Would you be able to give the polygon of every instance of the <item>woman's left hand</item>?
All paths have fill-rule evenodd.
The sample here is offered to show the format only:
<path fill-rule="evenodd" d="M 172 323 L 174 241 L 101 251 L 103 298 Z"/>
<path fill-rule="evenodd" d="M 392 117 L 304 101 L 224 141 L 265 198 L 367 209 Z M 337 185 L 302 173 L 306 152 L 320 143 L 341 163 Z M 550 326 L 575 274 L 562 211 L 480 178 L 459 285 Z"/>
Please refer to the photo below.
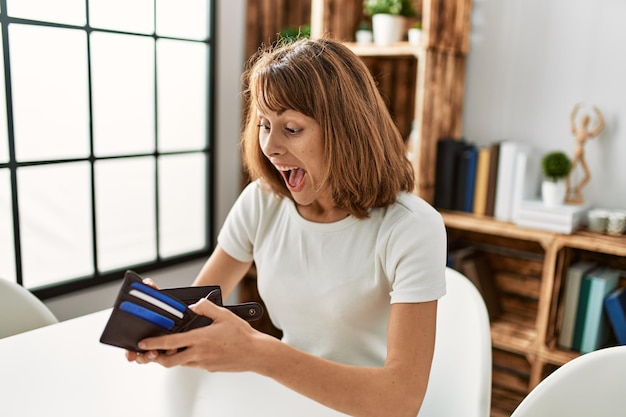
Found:
<path fill-rule="evenodd" d="M 255 355 L 250 354 L 256 350 L 255 344 L 267 337 L 271 337 L 255 330 L 245 321 L 226 309 L 218 306 L 207 300 L 201 300 L 197 303 L 190 306 L 191 310 L 198 314 L 209 317 L 214 320 L 211 325 L 176 334 L 144 339 L 139 343 L 139 347 L 147 352 L 137 356 L 135 361 L 139 363 L 156 362 L 166 367 L 172 367 L 178 365 L 201 368 L 211 372 L 216 371 L 236 372 L 254 370 Z M 179 352 L 179 348 L 186 348 Z"/>

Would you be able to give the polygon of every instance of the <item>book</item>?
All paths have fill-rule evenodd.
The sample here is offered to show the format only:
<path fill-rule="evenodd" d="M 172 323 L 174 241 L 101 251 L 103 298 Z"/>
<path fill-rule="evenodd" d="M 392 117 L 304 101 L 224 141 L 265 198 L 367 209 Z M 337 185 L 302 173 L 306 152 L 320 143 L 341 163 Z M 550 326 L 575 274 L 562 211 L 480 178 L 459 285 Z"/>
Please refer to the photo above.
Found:
<path fill-rule="evenodd" d="M 539 156 L 529 148 L 519 149 L 516 154 L 512 202 L 511 215 L 512 221 L 516 218 L 518 209 L 523 202 L 529 200 L 537 200 L 539 196 L 540 183 L 541 179 L 541 169 Z"/>
<path fill-rule="evenodd" d="M 459 140 L 451 138 L 442 138 L 437 143 L 435 175 L 434 206 L 439 209 L 450 210 L 454 210 L 454 194 L 456 190 L 456 186 L 458 166 L 458 157 L 465 148 L 466 144 L 463 140 Z"/>
<path fill-rule="evenodd" d="M 548 207 L 540 200 L 527 200 L 521 202 L 514 211 L 513 223 L 517 224 L 521 226 L 536 228 L 568 234 L 578 229 L 586 220 L 586 215 L 590 208 L 588 203 L 578 205 L 564 204 L 552 207 Z"/>
<path fill-rule="evenodd" d="M 490 158 L 488 175 L 487 190 L 485 206 L 485 216 L 494 216 L 495 200 L 496 189 L 498 170 L 499 153 L 500 147 L 500 142 L 495 142 L 490 147 Z"/>
<path fill-rule="evenodd" d="M 560 329 L 558 344 L 562 347 L 568 349 L 572 348 L 575 321 L 579 297 L 581 281 L 584 274 L 593 268 L 596 264 L 590 261 L 579 261 L 570 265 L 567 270 L 564 284 L 563 307 L 562 323 Z"/>
<path fill-rule="evenodd" d="M 473 208 L 474 187 L 478 154 L 476 146 L 471 144 L 467 144 L 458 157 L 458 162 L 457 175 L 455 187 L 456 187 L 453 209 L 455 210 L 467 212 L 472 212 Z"/>
<path fill-rule="evenodd" d="M 621 345 L 626 345 L 626 288 L 619 288 L 606 297 L 604 301 L 604 307 L 612 329 L 617 341 Z"/>
<path fill-rule="evenodd" d="M 497 178 L 495 194 L 494 211 L 494 217 L 499 220 L 504 221 L 510 221 L 512 217 L 513 197 L 514 183 L 515 185 L 516 162 L 517 154 L 520 146 L 517 142 L 511 141 L 504 141 L 500 143 Z"/>
<path fill-rule="evenodd" d="M 478 152 L 475 181 L 474 190 L 474 194 L 472 212 L 477 215 L 486 215 L 487 191 L 489 176 L 490 153 L 491 149 L 490 147 L 482 147 L 478 149 Z"/>
<path fill-rule="evenodd" d="M 601 347 L 607 342 L 609 334 L 608 321 L 604 312 L 604 298 L 617 287 L 619 276 L 619 271 L 605 267 L 599 267 L 593 269 L 585 274 L 581 283 L 572 348 L 583 353 L 588 353 Z"/>

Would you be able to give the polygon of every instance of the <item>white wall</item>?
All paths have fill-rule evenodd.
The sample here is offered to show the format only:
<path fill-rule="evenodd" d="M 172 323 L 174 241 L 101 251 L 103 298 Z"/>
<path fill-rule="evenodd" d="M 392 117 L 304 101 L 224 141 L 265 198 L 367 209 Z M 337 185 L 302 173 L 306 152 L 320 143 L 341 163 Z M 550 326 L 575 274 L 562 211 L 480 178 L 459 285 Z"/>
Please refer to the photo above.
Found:
<path fill-rule="evenodd" d="M 239 142 L 241 130 L 241 76 L 245 62 L 245 44 L 246 0 L 217 0 L 217 58 L 216 109 L 216 132 L 217 168 L 216 211 L 217 227 L 221 226 L 232 205 L 238 196 L 241 189 L 241 159 L 239 151 Z"/>
<path fill-rule="evenodd" d="M 540 152 L 559 149 L 572 156 L 576 143 L 570 131 L 570 114 L 575 104 L 579 102 L 597 106 L 605 118 L 606 126 L 601 135 L 585 144 L 585 155 L 592 174 L 591 181 L 583 190 L 584 198 L 596 207 L 626 208 L 626 64 L 626 2 L 621 0 L 473 0 L 471 44 L 466 77 L 466 96 L 464 108 L 464 137 L 478 144 L 487 144 L 500 139 L 509 139 L 527 142 Z"/>
<path fill-rule="evenodd" d="M 216 84 L 216 112 L 215 116 L 216 130 L 216 227 L 220 227 L 240 191 L 241 163 L 238 147 L 241 123 L 240 78 L 244 66 L 245 46 L 245 22 L 246 0 L 217 0 L 217 42 L 216 70 L 218 82 Z M 112 306 L 119 287 L 119 282 L 112 283 L 54 298 L 44 301 L 61 321 L 107 308 Z M 144 275 L 152 277 L 162 288 L 189 285 L 199 271 L 205 260 L 199 260 L 175 267 L 166 268 Z"/>

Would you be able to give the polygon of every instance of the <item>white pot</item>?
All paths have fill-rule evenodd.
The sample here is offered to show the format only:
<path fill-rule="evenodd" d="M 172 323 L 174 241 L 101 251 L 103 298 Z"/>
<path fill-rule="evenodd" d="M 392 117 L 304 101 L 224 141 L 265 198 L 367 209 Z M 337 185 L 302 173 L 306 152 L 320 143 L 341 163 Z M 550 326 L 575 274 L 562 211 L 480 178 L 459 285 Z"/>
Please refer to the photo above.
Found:
<path fill-rule="evenodd" d="M 359 30 L 357 31 L 356 32 L 356 42 L 360 44 L 369 44 L 371 43 L 373 38 L 372 31 L 368 30 Z"/>
<path fill-rule="evenodd" d="M 421 41 L 422 30 L 417 28 L 410 28 L 408 31 L 408 40 L 410 44 L 418 47 Z"/>
<path fill-rule="evenodd" d="M 566 195 L 566 189 L 567 191 L 565 180 L 552 181 L 550 180 L 544 180 L 542 183 L 542 198 L 545 205 L 549 207 L 555 207 L 560 205 L 564 203 Z"/>
<path fill-rule="evenodd" d="M 403 36 L 405 19 L 403 16 L 399 16 L 386 14 L 377 14 L 372 17 L 372 23 L 374 43 L 380 46 L 387 46 L 393 43 L 401 41 Z"/>

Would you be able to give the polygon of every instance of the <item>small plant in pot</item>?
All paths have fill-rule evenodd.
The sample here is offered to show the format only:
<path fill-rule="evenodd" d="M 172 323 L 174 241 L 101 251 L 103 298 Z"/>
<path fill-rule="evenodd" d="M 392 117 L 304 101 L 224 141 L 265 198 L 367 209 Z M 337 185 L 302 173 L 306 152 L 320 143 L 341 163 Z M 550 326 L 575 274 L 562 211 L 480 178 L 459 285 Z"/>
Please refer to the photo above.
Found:
<path fill-rule="evenodd" d="M 571 171 L 572 163 L 570 158 L 564 153 L 560 151 L 553 151 L 544 155 L 541 162 L 544 179 L 542 183 L 542 198 L 545 205 L 554 207 L 564 203 L 567 189 L 565 180 Z"/>
<path fill-rule="evenodd" d="M 355 34 L 356 42 L 362 44 L 368 44 L 372 42 L 373 37 L 371 24 L 367 21 L 361 21 L 358 26 Z"/>
<path fill-rule="evenodd" d="M 415 46 L 419 45 L 421 41 L 422 30 L 422 26 L 421 22 L 416 22 L 418 23 L 415 23 L 409 28 L 408 33 L 408 39 L 409 43 Z"/>
<path fill-rule="evenodd" d="M 385 46 L 401 40 L 405 32 L 405 18 L 417 16 L 411 0 L 364 0 L 363 5 L 365 14 L 372 17 L 373 32 L 374 42 L 378 45 Z"/>

